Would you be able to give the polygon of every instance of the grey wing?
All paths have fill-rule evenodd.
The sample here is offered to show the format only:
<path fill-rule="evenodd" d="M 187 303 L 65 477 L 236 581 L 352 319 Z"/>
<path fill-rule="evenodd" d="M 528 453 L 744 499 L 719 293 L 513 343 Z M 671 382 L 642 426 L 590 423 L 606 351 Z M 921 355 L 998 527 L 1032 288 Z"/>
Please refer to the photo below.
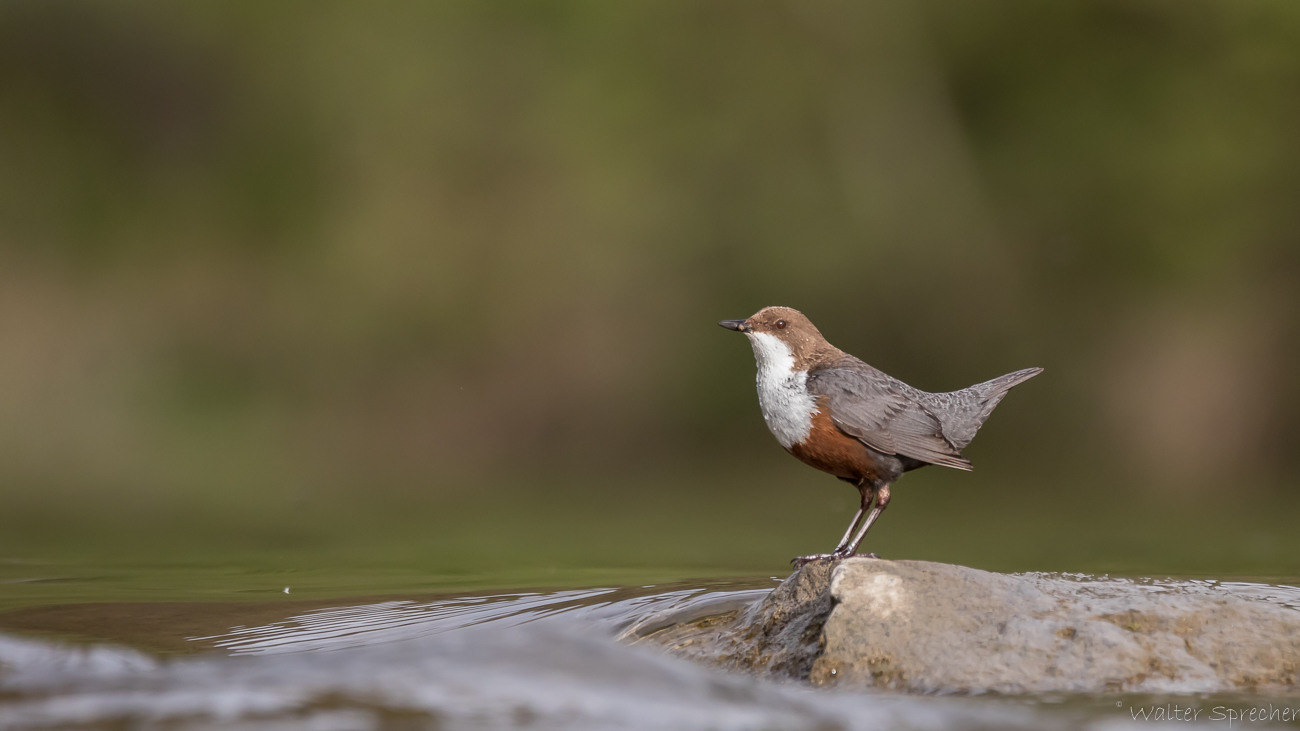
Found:
<path fill-rule="evenodd" d="M 884 454 L 907 456 L 924 462 L 968 470 L 973 466 L 944 435 L 941 422 L 909 393 L 911 388 L 862 363 L 862 367 L 836 367 L 814 371 L 809 376 L 807 386 L 812 395 L 828 397 L 832 419 L 838 428 Z"/>

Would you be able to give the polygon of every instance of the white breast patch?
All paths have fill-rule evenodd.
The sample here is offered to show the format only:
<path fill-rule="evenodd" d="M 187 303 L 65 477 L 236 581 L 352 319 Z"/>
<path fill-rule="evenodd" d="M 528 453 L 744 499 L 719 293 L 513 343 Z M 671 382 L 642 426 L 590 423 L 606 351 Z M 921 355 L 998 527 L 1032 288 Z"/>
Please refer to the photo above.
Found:
<path fill-rule="evenodd" d="M 815 400 L 806 387 L 807 371 L 794 371 L 794 358 L 791 349 L 777 337 L 768 333 L 752 333 L 745 333 L 749 337 L 757 362 L 757 390 L 763 415 L 769 429 L 784 448 L 788 449 L 807 438 L 811 432 L 813 415 L 818 413 Z"/>

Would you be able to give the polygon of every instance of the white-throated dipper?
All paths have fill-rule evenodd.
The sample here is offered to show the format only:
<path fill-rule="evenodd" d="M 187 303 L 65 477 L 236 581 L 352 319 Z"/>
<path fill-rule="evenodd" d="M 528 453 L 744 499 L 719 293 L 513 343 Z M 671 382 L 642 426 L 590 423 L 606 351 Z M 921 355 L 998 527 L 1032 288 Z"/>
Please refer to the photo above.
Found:
<path fill-rule="evenodd" d="M 748 336 L 757 362 L 757 388 L 761 409 L 768 427 L 783 448 L 803 462 L 855 485 L 860 493 L 860 508 L 842 539 L 831 553 L 797 557 L 793 562 L 800 566 L 809 561 L 850 557 L 890 501 L 890 486 L 905 472 L 931 464 L 969 470 L 973 465 L 960 454 L 1010 388 L 1042 372 L 1041 368 L 1024 369 L 958 391 L 932 394 L 913 388 L 831 345 L 803 313 L 788 307 L 766 307 L 746 320 L 723 320 L 720 325 Z"/>

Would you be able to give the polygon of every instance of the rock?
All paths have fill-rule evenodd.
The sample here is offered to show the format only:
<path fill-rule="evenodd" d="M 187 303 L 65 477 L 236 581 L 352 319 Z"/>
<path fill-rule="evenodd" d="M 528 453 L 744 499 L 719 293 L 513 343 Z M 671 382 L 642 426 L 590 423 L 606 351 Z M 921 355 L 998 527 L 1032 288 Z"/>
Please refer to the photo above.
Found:
<path fill-rule="evenodd" d="M 931 562 L 852 559 L 808 564 L 755 606 L 710 617 L 698 617 L 631 639 L 721 667 L 824 685 L 872 686 L 919 692 L 1212 692 L 1259 688 L 1296 689 L 1300 659 L 1300 611 L 1273 603 L 1237 596 L 1206 582 L 1151 584 L 1120 580 L 1082 580 L 1046 575 L 1006 575 Z"/>
<path fill-rule="evenodd" d="M 786 678 L 808 678 L 815 661 L 821 653 L 821 640 L 824 621 L 831 611 L 832 599 L 828 589 L 836 563 L 817 561 L 795 572 L 761 601 L 746 608 L 708 616 L 692 613 L 675 622 L 659 621 L 645 628 L 634 627 L 621 638 L 630 643 L 658 645 L 677 655 L 727 669 L 754 672 Z"/>

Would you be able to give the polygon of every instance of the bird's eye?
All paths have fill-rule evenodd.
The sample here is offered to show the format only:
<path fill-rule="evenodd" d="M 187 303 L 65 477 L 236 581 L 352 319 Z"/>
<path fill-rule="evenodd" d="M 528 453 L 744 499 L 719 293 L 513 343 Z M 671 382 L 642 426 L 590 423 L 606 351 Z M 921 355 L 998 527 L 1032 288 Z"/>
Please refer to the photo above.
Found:
<path fill-rule="evenodd" d="M 777 329 L 784 329 L 787 324 L 785 320 L 778 320 L 775 324 Z"/>

